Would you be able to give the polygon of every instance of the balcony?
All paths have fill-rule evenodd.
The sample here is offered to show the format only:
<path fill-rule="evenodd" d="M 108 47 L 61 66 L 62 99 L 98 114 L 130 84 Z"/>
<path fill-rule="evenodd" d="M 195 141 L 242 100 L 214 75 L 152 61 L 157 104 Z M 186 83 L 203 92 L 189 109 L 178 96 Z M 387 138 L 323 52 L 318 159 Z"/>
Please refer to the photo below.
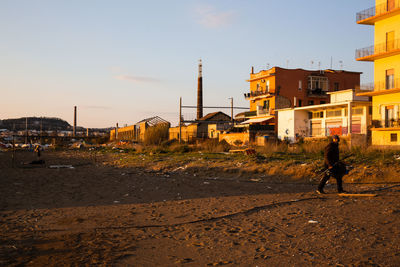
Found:
<path fill-rule="evenodd" d="M 328 95 L 327 96 L 327 91 L 323 90 L 320 88 L 317 88 L 313 89 L 307 89 L 307 95 L 310 97 L 327 97 Z"/>
<path fill-rule="evenodd" d="M 374 46 L 372 46 L 356 50 L 355 57 L 357 61 L 372 61 L 385 57 L 400 54 L 400 39 L 397 39 L 392 41 L 383 43 L 377 44 Z"/>
<path fill-rule="evenodd" d="M 252 91 L 249 93 L 244 93 L 244 96 L 246 100 L 250 100 L 258 97 L 265 97 L 273 95 L 274 94 L 267 90 L 263 90 L 265 91 Z"/>
<path fill-rule="evenodd" d="M 388 120 L 373 120 L 372 123 L 372 127 L 375 129 L 387 129 L 396 128 L 400 128 L 400 119 L 390 119 Z"/>
<path fill-rule="evenodd" d="M 399 12 L 400 12 L 400 0 L 390 0 L 383 3 L 375 6 L 362 11 L 357 13 L 356 16 L 356 20 L 358 24 L 363 24 L 372 25 L 378 20 L 384 18 L 389 17 Z"/>
<path fill-rule="evenodd" d="M 255 110 L 256 111 L 252 111 L 244 112 L 245 119 L 246 118 L 248 118 L 257 116 L 257 111 Z"/>
<path fill-rule="evenodd" d="M 360 86 L 360 89 L 363 90 L 367 91 L 368 90 L 370 92 L 359 93 L 356 95 L 362 95 L 373 96 L 387 94 L 400 92 L 400 78 L 399 78 L 388 81 L 380 81 L 373 83 Z"/>
<path fill-rule="evenodd" d="M 258 106 L 257 104 L 256 112 L 257 116 L 273 115 L 273 110 L 274 109 L 265 107 L 261 106 Z"/>

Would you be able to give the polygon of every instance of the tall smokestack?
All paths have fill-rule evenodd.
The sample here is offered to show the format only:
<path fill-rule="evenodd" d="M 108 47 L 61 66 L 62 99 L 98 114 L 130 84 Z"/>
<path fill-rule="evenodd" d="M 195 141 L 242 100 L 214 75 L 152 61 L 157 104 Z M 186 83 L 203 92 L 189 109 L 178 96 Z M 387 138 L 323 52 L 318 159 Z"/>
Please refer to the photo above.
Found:
<path fill-rule="evenodd" d="M 73 130 L 73 134 L 74 138 L 76 136 L 76 132 L 77 118 L 77 106 L 74 106 L 74 117 Z"/>
<path fill-rule="evenodd" d="M 200 58 L 199 63 L 199 72 L 198 81 L 197 100 L 197 120 L 198 120 L 203 117 L 203 94 L 202 89 L 203 91 L 202 84 L 202 62 Z"/>

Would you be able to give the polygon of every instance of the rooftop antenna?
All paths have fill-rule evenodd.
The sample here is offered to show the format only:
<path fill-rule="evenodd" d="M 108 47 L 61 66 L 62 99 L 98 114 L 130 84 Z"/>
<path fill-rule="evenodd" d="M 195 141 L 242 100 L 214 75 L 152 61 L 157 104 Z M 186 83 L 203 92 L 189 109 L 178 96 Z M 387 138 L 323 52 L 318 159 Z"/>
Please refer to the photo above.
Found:
<path fill-rule="evenodd" d="M 318 68 L 320 71 L 321 67 L 321 62 L 319 60 L 318 64 Z"/>
<path fill-rule="evenodd" d="M 289 60 L 286 60 L 286 68 L 288 68 Z"/>
<path fill-rule="evenodd" d="M 270 67 L 270 64 L 268 62 L 267 65 L 267 71 Z"/>
<path fill-rule="evenodd" d="M 341 69 L 342 71 L 343 69 L 343 61 L 341 60 L 339 61 Z"/>
<path fill-rule="evenodd" d="M 311 68 L 313 68 L 314 61 L 312 59 L 311 64 Z"/>
<path fill-rule="evenodd" d="M 333 60 L 332 56 L 331 56 L 330 69 L 332 69 L 332 60 Z"/>

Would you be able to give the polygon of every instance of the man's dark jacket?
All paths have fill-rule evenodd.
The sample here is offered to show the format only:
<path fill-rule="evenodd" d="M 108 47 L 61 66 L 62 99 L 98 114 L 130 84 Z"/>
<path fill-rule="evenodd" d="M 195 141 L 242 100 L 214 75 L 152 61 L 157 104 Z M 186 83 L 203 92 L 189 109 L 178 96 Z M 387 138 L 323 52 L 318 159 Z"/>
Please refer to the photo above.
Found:
<path fill-rule="evenodd" d="M 339 144 L 336 142 L 331 142 L 325 147 L 324 156 L 324 163 L 326 168 L 328 168 L 334 166 L 335 163 L 339 162 Z"/>

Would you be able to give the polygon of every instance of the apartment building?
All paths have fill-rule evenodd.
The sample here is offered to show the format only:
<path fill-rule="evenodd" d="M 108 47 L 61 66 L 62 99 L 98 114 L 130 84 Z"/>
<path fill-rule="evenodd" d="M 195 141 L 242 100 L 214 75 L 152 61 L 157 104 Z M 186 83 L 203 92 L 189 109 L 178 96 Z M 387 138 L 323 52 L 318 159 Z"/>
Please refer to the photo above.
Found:
<path fill-rule="evenodd" d="M 400 122 L 399 118 L 400 100 L 400 0 L 376 0 L 375 6 L 357 13 L 356 18 L 358 24 L 370 25 L 374 26 L 374 45 L 364 48 L 356 50 L 356 61 L 369 61 L 374 63 L 374 78 L 373 91 L 359 95 L 372 96 L 372 120 L 371 139 L 372 145 L 383 146 L 393 146 L 400 145 Z"/>
<path fill-rule="evenodd" d="M 275 110 L 286 108 L 302 107 L 304 106 L 325 104 L 330 102 L 328 92 L 338 91 L 346 89 L 359 87 L 360 81 L 360 72 L 355 72 L 340 70 L 330 70 L 332 69 L 320 70 L 286 69 L 278 67 L 274 67 L 268 70 L 263 70 L 257 73 L 252 69 L 249 80 L 247 80 L 250 84 L 250 92 L 244 94 L 246 99 L 250 101 L 250 111 L 245 113 L 246 120 L 241 124 L 248 124 L 255 129 L 259 131 L 270 129 L 272 125 L 274 130 L 278 129 L 276 125 L 277 120 Z"/>

